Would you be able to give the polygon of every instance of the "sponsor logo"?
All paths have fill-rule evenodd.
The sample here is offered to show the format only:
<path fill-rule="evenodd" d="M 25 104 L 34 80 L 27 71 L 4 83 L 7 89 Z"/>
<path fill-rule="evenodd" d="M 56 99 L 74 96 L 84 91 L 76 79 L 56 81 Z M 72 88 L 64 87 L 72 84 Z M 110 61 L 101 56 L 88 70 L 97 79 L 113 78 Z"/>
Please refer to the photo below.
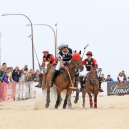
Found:
<path fill-rule="evenodd" d="M 111 92 L 109 93 L 114 94 L 128 94 L 129 93 L 129 86 L 125 86 L 128 87 L 128 88 L 122 88 L 122 86 L 116 85 L 112 85 L 111 88 Z M 120 87 L 121 87 L 121 88 L 120 89 Z"/>

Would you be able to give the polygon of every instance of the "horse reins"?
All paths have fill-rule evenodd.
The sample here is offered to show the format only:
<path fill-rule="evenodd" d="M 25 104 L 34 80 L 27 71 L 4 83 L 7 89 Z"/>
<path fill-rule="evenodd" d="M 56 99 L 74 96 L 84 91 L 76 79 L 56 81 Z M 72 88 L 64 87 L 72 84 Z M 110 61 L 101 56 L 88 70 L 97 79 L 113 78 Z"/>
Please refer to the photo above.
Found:
<path fill-rule="evenodd" d="M 73 87 L 74 87 L 73 84 L 70 74 L 67 68 L 66 70 L 69 76 L 72 86 Z"/>

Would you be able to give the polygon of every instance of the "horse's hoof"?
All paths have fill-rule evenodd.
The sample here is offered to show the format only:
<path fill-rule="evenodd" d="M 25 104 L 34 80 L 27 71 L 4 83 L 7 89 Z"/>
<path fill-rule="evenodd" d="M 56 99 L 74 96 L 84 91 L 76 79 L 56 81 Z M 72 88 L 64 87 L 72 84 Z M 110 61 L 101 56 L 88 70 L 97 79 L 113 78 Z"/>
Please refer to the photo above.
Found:
<path fill-rule="evenodd" d="M 78 100 L 74 100 L 74 103 L 77 104 L 78 102 Z"/>
<path fill-rule="evenodd" d="M 82 104 L 82 107 L 85 108 L 85 104 Z"/>
<path fill-rule="evenodd" d="M 61 103 L 61 101 L 59 104 L 60 107 Z"/>
<path fill-rule="evenodd" d="M 90 105 L 90 108 L 93 108 L 93 105 Z"/>
<path fill-rule="evenodd" d="M 48 108 L 49 106 L 49 104 L 46 104 L 45 107 Z"/>
<path fill-rule="evenodd" d="M 56 104 L 55 106 L 56 110 L 58 107 Z"/>
<path fill-rule="evenodd" d="M 97 109 L 97 107 L 94 107 L 94 109 Z"/>
<path fill-rule="evenodd" d="M 66 109 L 66 107 L 67 106 L 63 105 L 63 109 Z"/>

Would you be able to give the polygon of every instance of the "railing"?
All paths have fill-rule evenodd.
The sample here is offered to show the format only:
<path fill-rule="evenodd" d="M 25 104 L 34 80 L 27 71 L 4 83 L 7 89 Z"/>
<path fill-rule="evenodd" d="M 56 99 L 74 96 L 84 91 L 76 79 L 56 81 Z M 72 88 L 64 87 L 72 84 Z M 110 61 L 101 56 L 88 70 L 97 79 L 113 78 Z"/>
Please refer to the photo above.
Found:
<path fill-rule="evenodd" d="M 11 82 L 9 83 L 0 83 L 0 102 L 5 101 L 13 101 L 24 100 L 32 98 L 35 98 L 36 96 L 35 85 L 39 84 L 37 82 L 33 82 L 21 83 Z"/>

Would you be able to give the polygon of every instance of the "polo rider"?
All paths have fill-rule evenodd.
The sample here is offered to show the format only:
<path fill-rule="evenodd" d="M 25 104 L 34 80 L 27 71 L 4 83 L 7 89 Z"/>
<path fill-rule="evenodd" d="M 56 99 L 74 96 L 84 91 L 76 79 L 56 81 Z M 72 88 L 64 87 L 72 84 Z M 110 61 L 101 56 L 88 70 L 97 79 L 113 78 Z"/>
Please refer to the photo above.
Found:
<path fill-rule="evenodd" d="M 84 87 L 83 84 L 84 84 L 83 80 L 83 76 L 87 76 L 90 71 L 92 65 L 92 67 L 94 67 L 98 68 L 98 66 L 97 61 L 93 58 L 92 57 L 93 55 L 91 51 L 88 51 L 86 55 L 87 55 L 87 58 L 82 61 L 82 64 L 85 65 L 86 69 L 86 73 L 82 76 L 80 77 L 81 91 Z M 99 88 L 100 93 L 101 92 L 103 92 L 102 88 L 101 90 L 101 85 Z"/>
<path fill-rule="evenodd" d="M 65 69 L 67 69 L 67 68 L 64 64 L 72 62 L 71 61 L 73 52 L 72 49 L 69 49 L 67 44 L 61 44 L 63 45 L 59 48 L 61 49 L 58 54 L 58 62 L 52 75 L 52 78 L 49 85 L 50 85 L 51 88 L 53 85 L 53 83 L 55 79 L 56 75 L 60 69 L 61 67 Z"/>
<path fill-rule="evenodd" d="M 45 63 L 47 60 L 50 64 L 50 66 L 54 66 L 55 64 L 55 59 L 53 55 L 49 53 L 49 50 L 48 49 L 44 49 L 43 52 L 43 58 L 42 65 L 40 66 L 45 67 Z M 43 83 L 43 87 L 45 87 L 46 83 L 46 74 L 44 72 Z"/>

